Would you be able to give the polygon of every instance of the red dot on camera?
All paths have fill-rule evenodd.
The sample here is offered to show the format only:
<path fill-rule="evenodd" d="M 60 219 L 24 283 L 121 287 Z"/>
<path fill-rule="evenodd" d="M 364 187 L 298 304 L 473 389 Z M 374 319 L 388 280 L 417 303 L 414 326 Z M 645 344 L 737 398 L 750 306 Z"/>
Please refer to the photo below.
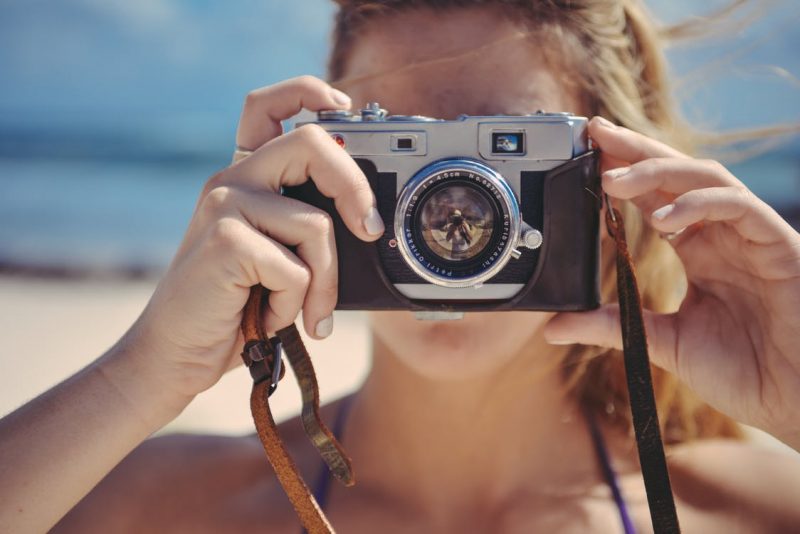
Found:
<path fill-rule="evenodd" d="M 344 140 L 343 136 L 342 136 L 338 134 L 331 135 L 334 140 L 340 147 L 345 148 L 346 146 L 345 140 Z"/>

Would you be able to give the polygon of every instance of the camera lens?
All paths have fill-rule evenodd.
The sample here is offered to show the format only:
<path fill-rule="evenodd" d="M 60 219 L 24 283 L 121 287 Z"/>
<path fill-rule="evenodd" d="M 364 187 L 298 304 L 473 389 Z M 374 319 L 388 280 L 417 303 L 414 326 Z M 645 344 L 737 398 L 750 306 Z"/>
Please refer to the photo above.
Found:
<path fill-rule="evenodd" d="M 456 183 L 452 185 L 444 185 L 433 189 L 419 203 L 418 216 L 415 226 L 427 248 L 435 255 L 447 261 L 466 261 L 474 258 L 484 251 L 490 242 L 494 229 L 495 216 L 491 199 L 485 191 L 466 183 Z"/>
<path fill-rule="evenodd" d="M 414 272 L 428 282 L 445 287 L 465 287 L 483 283 L 499 272 L 509 260 L 518 236 L 521 223 L 518 204 L 513 192 L 502 176 L 482 162 L 463 159 L 441 160 L 422 169 L 407 182 L 398 199 L 395 214 L 394 228 L 401 256 Z"/>

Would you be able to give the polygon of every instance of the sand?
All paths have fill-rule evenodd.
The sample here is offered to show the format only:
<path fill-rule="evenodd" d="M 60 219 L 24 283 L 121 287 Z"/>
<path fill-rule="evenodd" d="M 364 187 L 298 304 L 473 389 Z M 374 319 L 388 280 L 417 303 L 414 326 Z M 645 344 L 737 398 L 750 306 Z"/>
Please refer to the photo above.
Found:
<path fill-rule="evenodd" d="M 0 416 L 5 415 L 94 360 L 111 346 L 131 325 L 145 306 L 156 285 L 157 280 L 91 279 L 86 280 L 42 279 L 0 275 Z M 306 340 L 317 371 L 322 401 L 327 402 L 353 391 L 363 381 L 369 366 L 368 350 L 369 343 L 364 314 L 357 312 L 335 312 L 334 333 L 325 341 Z M 165 428 L 164 432 L 180 431 L 237 435 L 251 432 L 253 427 L 249 411 L 249 390 L 252 382 L 245 368 L 241 367 L 224 376 L 217 385 L 198 396 L 181 415 Z M 271 403 L 276 419 L 280 421 L 300 412 L 300 394 L 293 377 L 287 375 L 272 398 Z"/>
<path fill-rule="evenodd" d="M 0 275 L 0 418 L 91 362 L 109 348 L 131 325 L 145 306 L 157 283 L 156 279 L 138 280 L 92 278 L 79 280 Z M 334 333 L 324 341 L 305 339 L 317 371 L 322 403 L 330 402 L 355 390 L 363 381 L 369 369 L 369 341 L 364 312 L 338 312 L 334 314 Z M 188 432 L 238 435 L 254 432 L 249 407 L 250 378 L 245 368 L 241 367 L 224 376 L 215 386 L 200 395 L 171 423 L 159 432 Z M 282 421 L 299 413 L 302 400 L 290 369 L 270 402 L 277 421 Z M 764 446 L 790 452 L 788 447 L 763 432 L 747 427 L 748 434 Z"/>

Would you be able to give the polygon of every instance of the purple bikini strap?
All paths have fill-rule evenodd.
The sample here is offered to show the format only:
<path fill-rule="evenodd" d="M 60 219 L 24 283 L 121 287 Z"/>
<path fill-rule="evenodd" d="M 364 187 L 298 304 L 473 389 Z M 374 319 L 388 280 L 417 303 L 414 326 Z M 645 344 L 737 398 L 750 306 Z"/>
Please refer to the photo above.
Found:
<path fill-rule="evenodd" d="M 635 534 L 636 531 L 631 520 L 614 472 L 611 466 L 606 446 L 601 433 L 593 416 L 589 410 L 584 410 L 594 445 L 595 452 L 600 464 L 605 479 L 611 490 L 621 518 L 625 534 Z"/>

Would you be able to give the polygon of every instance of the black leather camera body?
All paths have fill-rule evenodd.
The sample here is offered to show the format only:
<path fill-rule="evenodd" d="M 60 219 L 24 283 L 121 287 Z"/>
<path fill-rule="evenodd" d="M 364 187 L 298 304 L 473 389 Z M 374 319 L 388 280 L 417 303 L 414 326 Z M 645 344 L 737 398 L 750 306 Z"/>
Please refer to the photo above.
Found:
<path fill-rule="evenodd" d="M 418 116 L 390 116 L 376 104 L 370 104 L 358 114 L 342 111 L 322 111 L 314 123 L 325 129 L 352 156 L 366 176 L 377 198 L 377 208 L 387 229 L 382 238 L 370 244 L 359 240 L 347 229 L 330 200 L 319 193 L 311 180 L 300 186 L 284 188 L 283 194 L 323 209 L 333 218 L 339 265 L 339 292 L 337 310 L 404 310 L 444 312 L 520 310 L 584 310 L 599 307 L 599 261 L 601 193 L 599 179 L 599 154 L 591 149 L 586 131 L 588 119 L 565 113 L 538 113 L 520 116 L 463 116 L 451 121 Z"/>

